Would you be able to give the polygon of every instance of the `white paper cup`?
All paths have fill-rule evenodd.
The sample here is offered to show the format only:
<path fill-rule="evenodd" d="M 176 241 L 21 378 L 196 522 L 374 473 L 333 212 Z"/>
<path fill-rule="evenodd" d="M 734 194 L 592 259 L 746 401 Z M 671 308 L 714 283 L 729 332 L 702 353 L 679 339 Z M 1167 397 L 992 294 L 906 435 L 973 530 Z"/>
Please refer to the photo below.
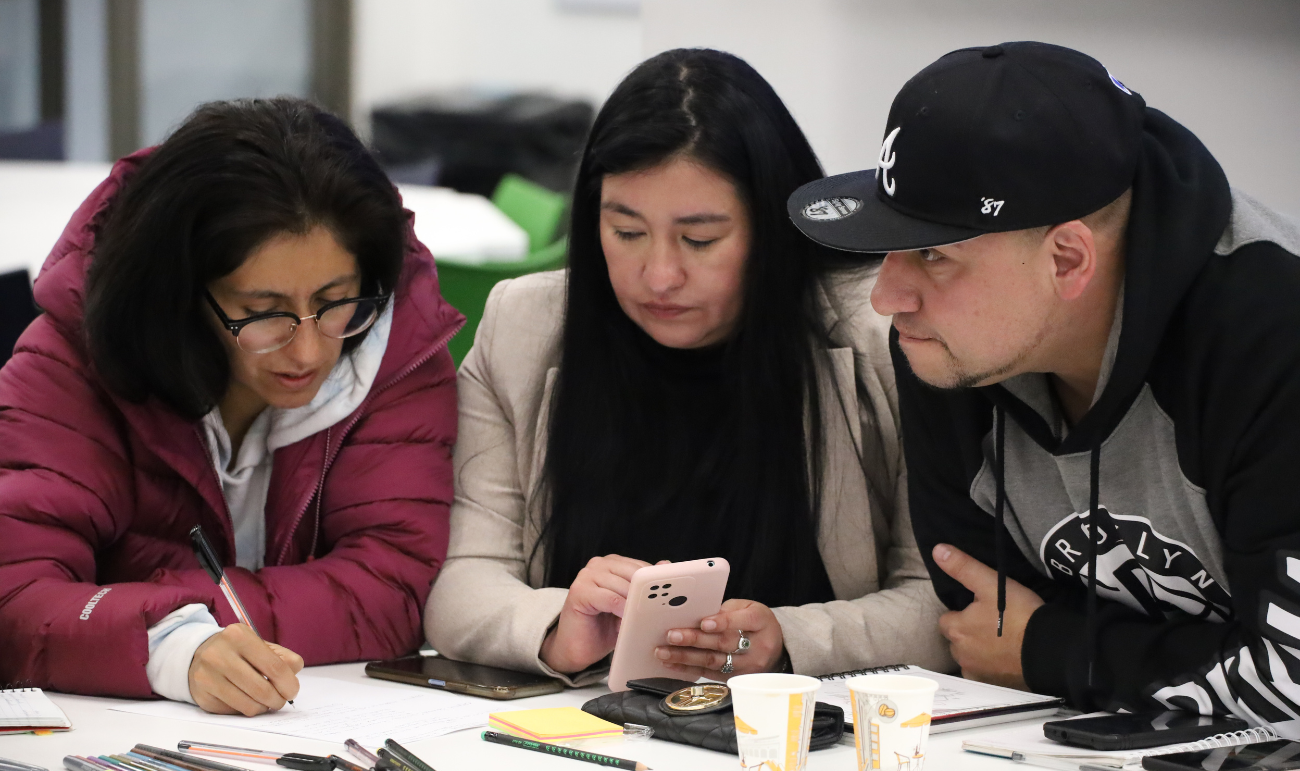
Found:
<path fill-rule="evenodd" d="M 925 751 L 933 710 L 934 696 L 938 686 L 935 681 L 923 677 L 878 674 L 853 677 L 846 682 L 851 694 L 858 771 L 921 771 L 924 765 Z"/>
<path fill-rule="evenodd" d="M 804 771 L 807 762 L 816 692 L 821 683 L 816 678 L 800 675 L 776 673 L 759 673 L 733 677 L 726 684 L 732 689 L 733 709 L 736 727 L 738 751 L 742 768 L 769 771 Z"/>

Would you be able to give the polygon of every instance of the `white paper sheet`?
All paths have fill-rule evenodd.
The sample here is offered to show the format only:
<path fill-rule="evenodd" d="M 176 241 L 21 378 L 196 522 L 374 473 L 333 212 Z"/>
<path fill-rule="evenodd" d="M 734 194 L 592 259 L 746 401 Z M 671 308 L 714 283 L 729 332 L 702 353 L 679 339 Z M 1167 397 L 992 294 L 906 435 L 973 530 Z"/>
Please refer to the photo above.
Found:
<path fill-rule="evenodd" d="M 116 711 L 247 729 L 339 743 L 351 738 L 370 748 L 381 746 L 389 738 L 404 744 L 447 734 L 455 731 L 486 726 L 493 704 L 480 698 L 418 688 L 400 689 L 299 674 L 300 689 L 294 705 L 282 710 L 253 717 L 218 715 L 210 714 L 191 704 L 168 701 L 125 702 L 111 708 Z"/>

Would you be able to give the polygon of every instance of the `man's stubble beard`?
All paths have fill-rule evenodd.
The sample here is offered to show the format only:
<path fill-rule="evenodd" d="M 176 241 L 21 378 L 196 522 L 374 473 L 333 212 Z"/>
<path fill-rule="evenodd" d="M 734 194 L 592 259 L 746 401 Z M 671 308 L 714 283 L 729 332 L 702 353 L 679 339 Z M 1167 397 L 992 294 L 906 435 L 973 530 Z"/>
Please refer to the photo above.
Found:
<path fill-rule="evenodd" d="M 1006 363 L 982 372 L 969 373 L 943 340 L 934 337 L 935 342 L 939 343 L 950 365 L 948 369 L 953 376 L 944 382 L 936 383 L 923 378 L 912 366 L 913 372 L 923 383 L 937 390 L 950 391 L 975 387 L 981 384 L 991 384 L 1000 380 L 1009 373 L 1015 371 L 1037 346 L 1045 335 L 1040 332 L 1034 342 L 1024 348 Z"/>

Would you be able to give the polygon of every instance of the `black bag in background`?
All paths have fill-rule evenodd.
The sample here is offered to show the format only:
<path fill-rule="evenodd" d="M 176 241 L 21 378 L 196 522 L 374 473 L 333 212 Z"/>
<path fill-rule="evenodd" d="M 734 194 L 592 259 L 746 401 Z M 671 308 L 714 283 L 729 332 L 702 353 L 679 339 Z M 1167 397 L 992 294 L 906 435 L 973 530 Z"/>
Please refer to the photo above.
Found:
<path fill-rule="evenodd" d="M 453 91 L 378 108 L 372 111 L 372 145 L 393 181 L 438 185 L 490 197 L 501 177 L 511 171 L 552 190 L 568 194 L 575 178 L 581 152 L 594 119 L 594 107 L 585 101 L 563 99 L 540 93 L 492 95 L 471 91 Z"/>
<path fill-rule="evenodd" d="M 35 304 L 28 272 L 24 269 L 15 272 L 0 274 L 0 367 L 11 357 L 17 339 L 32 321 L 40 314 Z"/>

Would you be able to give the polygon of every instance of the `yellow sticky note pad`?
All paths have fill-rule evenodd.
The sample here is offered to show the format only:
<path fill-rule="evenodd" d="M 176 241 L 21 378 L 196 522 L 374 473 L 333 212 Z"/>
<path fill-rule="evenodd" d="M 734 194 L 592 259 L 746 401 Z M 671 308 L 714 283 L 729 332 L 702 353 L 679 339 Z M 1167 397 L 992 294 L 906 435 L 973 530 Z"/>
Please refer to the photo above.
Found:
<path fill-rule="evenodd" d="M 516 736 L 544 742 L 555 743 L 598 738 L 621 737 L 624 730 L 621 726 L 599 718 L 574 707 L 555 708 L 511 711 L 492 713 L 489 717 L 489 728 Z"/>

